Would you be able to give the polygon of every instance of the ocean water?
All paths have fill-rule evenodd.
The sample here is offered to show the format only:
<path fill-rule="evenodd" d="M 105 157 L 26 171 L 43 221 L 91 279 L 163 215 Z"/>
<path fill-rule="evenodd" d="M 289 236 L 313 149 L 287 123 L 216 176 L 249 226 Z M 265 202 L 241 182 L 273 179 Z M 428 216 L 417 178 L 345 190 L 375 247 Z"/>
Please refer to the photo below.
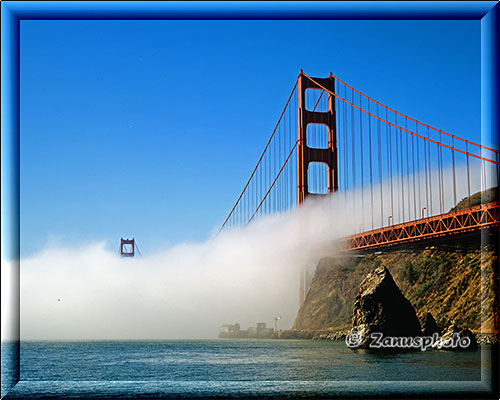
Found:
<path fill-rule="evenodd" d="M 6 398 L 58 397 L 157 397 L 168 396 L 176 397 L 245 396 L 283 396 L 287 397 L 336 396 L 380 392 L 396 393 L 445 391 L 451 393 L 473 390 L 480 391 L 485 389 L 484 377 L 490 375 L 491 352 L 487 350 L 472 352 L 431 351 L 393 354 L 372 353 L 360 350 L 352 351 L 341 341 L 283 340 L 177 340 L 173 341 L 22 342 L 20 348 L 20 381 Z"/>

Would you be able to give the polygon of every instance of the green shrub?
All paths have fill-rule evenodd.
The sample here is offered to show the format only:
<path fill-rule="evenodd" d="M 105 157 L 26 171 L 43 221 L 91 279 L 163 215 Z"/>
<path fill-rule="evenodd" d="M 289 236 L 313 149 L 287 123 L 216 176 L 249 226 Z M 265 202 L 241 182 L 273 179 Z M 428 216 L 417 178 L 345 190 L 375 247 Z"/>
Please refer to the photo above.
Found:
<path fill-rule="evenodd" d="M 423 294 L 434 284 L 434 280 L 433 279 L 429 279 L 421 285 L 417 287 L 413 294 L 409 297 L 410 302 L 411 301 L 415 299 L 418 301 L 419 297 Z"/>
<path fill-rule="evenodd" d="M 412 284 L 417 280 L 417 274 L 415 271 L 412 263 L 408 261 L 408 262 L 405 263 L 404 272 L 404 276 L 408 281 L 411 285 Z"/>

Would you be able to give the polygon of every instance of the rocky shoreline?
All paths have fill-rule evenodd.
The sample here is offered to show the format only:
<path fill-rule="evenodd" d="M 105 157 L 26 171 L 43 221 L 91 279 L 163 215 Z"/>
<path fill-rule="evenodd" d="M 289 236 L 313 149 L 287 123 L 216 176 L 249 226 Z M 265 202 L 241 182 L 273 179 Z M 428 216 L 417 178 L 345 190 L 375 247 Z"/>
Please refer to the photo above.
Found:
<path fill-rule="evenodd" d="M 319 340 L 344 340 L 348 333 L 348 331 L 325 331 L 303 330 L 297 330 L 293 329 L 291 330 L 286 330 L 275 332 L 272 338 L 275 339 L 296 339 Z"/>
<path fill-rule="evenodd" d="M 482 346 L 483 345 L 491 345 L 500 343 L 499 337 L 500 335 L 499 334 L 487 333 L 477 333 L 479 334 L 475 334 L 475 335 L 478 345 Z"/>
<path fill-rule="evenodd" d="M 353 306 L 351 329 L 347 330 L 302 330 L 296 329 L 285 331 L 273 332 L 272 338 L 279 339 L 341 340 L 345 340 L 347 346 L 351 348 L 378 349 L 390 348 L 394 350 L 429 349 L 461 351 L 466 350 L 473 351 L 477 350 L 478 346 L 495 344 L 499 343 L 499 335 L 494 333 L 473 333 L 470 329 L 457 324 L 454 319 L 440 327 L 436 322 L 432 314 L 427 311 L 419 321 L 415 309 L 409 300 L 404 296 L 387 268 L 378 264 L 363 280 L 361 284 Z"/>

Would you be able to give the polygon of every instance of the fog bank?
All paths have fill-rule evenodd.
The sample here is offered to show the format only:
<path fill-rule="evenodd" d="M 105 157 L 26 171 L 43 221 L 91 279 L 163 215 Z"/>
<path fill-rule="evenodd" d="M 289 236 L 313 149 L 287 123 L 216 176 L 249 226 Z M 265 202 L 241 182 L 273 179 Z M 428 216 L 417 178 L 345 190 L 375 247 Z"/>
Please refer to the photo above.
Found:
<path fill-rule="evenodd" d="M 120 258 L 116 251 L 110 251 L 109 247 L 116 248 L 116 243 L 97 242 L 80 247 L 62 247 L 53 245 L 32 256 L 21 260 L 21 340 L 97 339 L 179 339 L 216 338 L 221 324 L 239 322 L 243 329 L 258 322 L 266 322 L 273 327 L 275 316 L 282 316 L 278 328 L 291 329 L 297 311 L 300 269 L 305 266 L 314 267 L 321 256 L 318 246 L 354 232 L 372 228 L 366 218 L 371 209 L 379 210 L 378 197 L 374 195 L 374 204 L 365 203 L 362 211 L 360 201 L 361 191 L 335 194 L 309 201 L 304 205 L 283 215 L 262 218 L 245 228 L 224 231 L 201 243 L 182 243 L 134 258 Z M 458 201 L 468 193 L 463 179 L 457 186 Z M 388 223 L 386 205 L 383 206 L 384 217 L 373 218 L 376 226 Z M 374 192 L 388 193 L 388 181 L 373 187 Z M 446 211 L 454 205 L 449 192 L 445 191 Z M 481 190 L 480 179 L 473 179 L 471 191 Z M 2 298 L 2 337 L 4 333 L 4 303 Z M 9 269 L 9 263 L 3 263 L 2 278 Z M 395 220 L 398 211 L 396 203 L 392 210 Z M 393 187 L 395 197 L 400 195 L 399 188 Z"/>

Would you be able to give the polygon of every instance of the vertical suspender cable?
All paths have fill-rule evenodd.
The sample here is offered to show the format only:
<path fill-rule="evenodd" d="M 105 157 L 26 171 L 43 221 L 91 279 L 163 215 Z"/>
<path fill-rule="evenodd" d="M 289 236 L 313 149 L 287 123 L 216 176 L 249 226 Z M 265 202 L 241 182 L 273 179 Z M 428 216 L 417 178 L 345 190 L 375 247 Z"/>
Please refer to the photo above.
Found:
<path fill-rule="evenodd" d="M 348 187 L 347 154 L 347 133 L 345 121 L 346 117 L 345 115 L 346 111 L 346 106 L 344 102 L 342 102 L 342 121 L 343 143 L 343 166 L 344 172 L 343 170 L 344 180 L 344 210 L 347 206 L 347 194 Z M 346 92 L 346 88 L 344 85 L 344 97 Z"/>
<path fill-rule="evenodd" d="M 420 160 L 419 139 L 417 139 L 416 142 L 417 165 L 417 170 L 418 178 L 417 176 L 418 182 L 418 206 L 419 212 L 422 208 L 421 195 L 421 181 Z M 416 127 L 416 132 L 418 135 L 418 126 L 419 124 L 417 122 Z"/>
<path fill-rule="evenodd" d="M 415 165 L 415 152 L 414 137 L 412 134 L 411 138 L 412 142 L 411 144 L 412 150 L 411 149 L 412 156 L 412 166 L 413 186 L 413 190 L 414 210 L 414 219 L 418 219 L 417 212 L 417 205 L 416 186 Z"/>
<path fill-rule="evenodd" d="M 437 156 L 437 163 L 438 169 L 437 167 L 438 186 L 439 204 L 439 208 L 441 214 L 442 212 L 442 196 L 441 177 L 441 167 L 439 146 L 440 145 L 436 144 Z"/>
<path fill-rule="evenodd" d="M 429 192 L 429 180 L 428 173 L 427 146 L 427 142 L 424 141 L 423 143 L 424 159 L 425 175 L 426 195 L 426 204 L 427 214 L 430 215 Z"/>
<path fill-rule="evenodd" d="M 292 189 L 293 184 L 292 175 L 292 174 L 294 170 L 291 167 L 288 179 L 287 201 L 287 207 L 290 208 L 292 207 L 293 187 Z M 292 101 L 294 105 L 291 109 L 291 110 L 289 114 L 290 125 L 289 123 L 290 128 L 288 134 L 289 139 L 288 142 L 291 149 L 292 143 L 292 134 L 293 128 L 292 121 L 293 111 L 295 107 L 295 102 L 296 101 Z"/>
<path fill-rule="evenodd" d="M 438 152 L 439 168 L 439 174 L 440 196 L 440 212 L 443 213 L 444 211 L 444 184 L 442 174 L 442 168 L 443 164 L 442 155 L 442 146 L 436 145 L 437 147 Z M 443 142 L 442 141 L 442 135 L 440 131 L 439 136 L 439 143 Z"/>
<path fill-rule="evenodd" d="M 278 137 L 276 138 L 277 142 L 275 143 L 274 150 L 274 167 L 273 176 L 277 176 L 281 166 L 279 163 L 280 160 L 279 157 L 281 145 L 281 133 L 283 129 L 281 127 L 281 121 L 280 124 L 280 131 Z M 280 191 L 275 188 L 273 197 L 274 197 L 274 213 L 278 212 L 278 205 L 279 195 Z"/>
<path fill-rule="evenodd" d="M 286 209 L 287 211 L 292 207 L 291 202 L 293 193 L 292 190 L 292 174 L 293 170 L 290 163 L 288 167 L 288 173 L 286 179 L 286 184 L 287 188 L 286 193 Z M 289 128 L 287 132 L 288 140 L 288 144 L 287 151 L 291 151 L 292 143 L 292 139 L 293 125 L 292 121 L 293 111 L 293 106 L 289 112 L 288 116 L 289 120 Z"/>
<path fill-rule="evenodd" d="M 364 200 L 364 166 L 363 147 L 364 149 L 362 130 L 362 114 L 361 110 L 362 106 L 362 100 L 361 93 L 359 97 L 360 101 L 359 121 L 360 143 L 360 154 L 361 160 L 360 158 L 361 166 L 361 185 L 362 215 L 362 224 L 364 224 L 365 203 Z"/>
<path fill-rule="evenodd" d="M 408 134 L 405 134 L 406 156 L 406 171 L 407 191 L 408 213 L 408 218 L 410 221 L 411 217 L 411 203 L 410 186 L 409 165 L 409 147 L 408 143 L 409 139 Z M 405 128 L 407 132 L 408 130 L 408 120 L 405 116 Z"/>
<path fill-rule="evenodd" d="M 452 157 L 452 161 L 453 179 L 453 207 L 455 207 L 457 203 L 456 192 L 456 179 L 455 160 L 455 151 L 451 150 Z M 452 147 L 454 147 L 454 138 L 452 138 Z"/>
<path fill-rule="evenodd" d="M 468 145 L 466 142 L 466 150 L 467 156 L 466 154 L 467 162 L 467 178 L 468 194 L 468 198 L 467 203 L 469 208 L 470 206 L 470 171 L 469 164 Z"/>
<path fill-rule="evenodd" d="M 389 131 L 390 135 L 389 142 L 389 155 L 390 173 L 390 177 L 391 199 L 391 213 L 392 219 L 391 223 L 393 221 L 395 217 L 394 210 L 394 204 L 393 183 L 393 166 L 392 162 L 393 158 L 392 151 L 392 140 L 393 142 L 392 126 L 389 126 Z M 386 108 L 386 113 L 387 115 L 388 110 Z M 387 116 L 386 116 L 386 120 L 388 120 Z"/>
<path fill-rule="evenodd" d="M 403 134 L 401 130 L 401 128 L 399 132 L 400 140 L 400 149 L 401 180 L 401 186 L 402 194 L 401 192 L 402 198 L 402 209 L 403 223 L 405 220 L 405 200 L 404 179 L 404 171 L 403 150 Z"/>
<path fill-rule="evenodd" d="M 391 145 L 390 130 L 390 126 L 387 124 L 385 124 L 386 128 L 386 135 L 387 145 L 386 150 L 388 153 L 386 159 L 387 157 L 387 176 L 390 180 L 391 194 L 391 211 L 390 216 L 394 215 L 393 214 L 393 209 L 392 188 L 392 170 L 391 163 L 392 165 L 391 159 L 392 155 L 391 154 Z M 388 120 L 388 111 L 386 108 L 386 114 L 385 118 L 387 122 Z M 388 225 L 389 223 L 389 218 L 388 220 Z M 388 183 L 389 185 L 389 180 Z"/>
<path fill-rule="evenodd" d="M 445 183 L 446 183 L 444 179 L 444 165 L 443 148 L 444 147 L 440 146 L 439 147 L 441 162 L 441 171 L 442 191 L 442 198 L 443 208 L 443 212 L 445 212 L 445 205 L 446 207 L 445 200 L 446 187 Z M 440 133 L 440 143 L 442 143 L 441 137 L 442 135 L 440 131 Z"/>
<path fill-rule="evenodd" d="M 354 123 L 354 111 L 353 107 L 350 107 L 351 121 L 351 127 L 352 149 L 352 165 L 353 183 L 352 194 L 353 198 L 353 202 L 352 204 L 354 209 L 356 209 L 355 203 L 356 199 L 356 192 L 355 194 L 356 183 L 355 152 L 355 144 Z M 351 89 L 351 103 L 354 103 L 354 93 Z"/>
<path fill-rule="evenodd" d="M 382 160 L 381 155 L 382 139 L 381 134 L 380 119 L 377 119 L 377 133 L 378 155 L 378 169 L 379 175 L 380 197 L 380 222 L 381 220 L 380 226 L 382 227 L 384 222 L 383 203 L 383 189 L 382 184 L 383 186 L 382 173 Z M 379 106 L 377 103 L 377 117 L 379 117 Z"/>
<path fill-rule="evenodd" d="M 399 150 L 400 132 L 396 127 L 395 132 L 396 132 L 395 137 L 396 138 L 395 145 L 395 157 L 396 167 L 397 187 L 397 191 L 399 191 L 398 196 L 397 206 L 398 216 L 398 223 L 402 222 L 401 217 L 401 210 L 402 210 L 400 202 L 401 189 L 400 184 L 400 169 Z M 397 116 L 395 113 L 395 126 L 397 126 Z"/>
<path fill-rule="evenodd" d="M 371 130 L 371 119 L 370 117 L 368 118 L 369 124 L 369 152 L 370 174 L 370 194 L 371 202 L 370 200 L 371 210 L 371 229 L 374 229 L 374 225 L 373 206 L 373 188 L 372 167 L 372 151 Z M 368 101 L 368 111 L 370 114 L 370 101 Z"/>
<path fill-rule="evenodd" d="M 245 195 L 248 193 L 245 193 L 242 198 L 243 202 L 243 210 L 242 215 L 243 213 L 242 221 L 242 225 L 244 224 L 247 216 L 247 204 L 246 200 L 247 196 Z"/>
<path fill-rule="evenodd" d="M 428 168 L 429 172 L 429 190 L 430 210 L 430 215 L 433 215 L 433 205 L 432 184 L 432 167 L 430 149 L 430 143 L 428 142 L 426 143 L 429 166 Z M 427 126 L 427 136 L 429 139 L 429 129 Z"/>
<path fill-rule="evenodd" d="M 286 144 L 287 120 L 286 115 L 283 121 L 283 131 L 282 136 L 280 140 L 279 161 L 279 166 L 283 165 L 284 159 L 284 153 L 286 150 Z M 278 194 L 279 192 L 278 213 L 282 213 L 283 209 L 284 187 L 283 182 L 286 177 L 287 171 L 285 168 L 283 176 L 280 176 L 279 181 Z M 287 112 L 288 114 L 288 109 Z"/>

